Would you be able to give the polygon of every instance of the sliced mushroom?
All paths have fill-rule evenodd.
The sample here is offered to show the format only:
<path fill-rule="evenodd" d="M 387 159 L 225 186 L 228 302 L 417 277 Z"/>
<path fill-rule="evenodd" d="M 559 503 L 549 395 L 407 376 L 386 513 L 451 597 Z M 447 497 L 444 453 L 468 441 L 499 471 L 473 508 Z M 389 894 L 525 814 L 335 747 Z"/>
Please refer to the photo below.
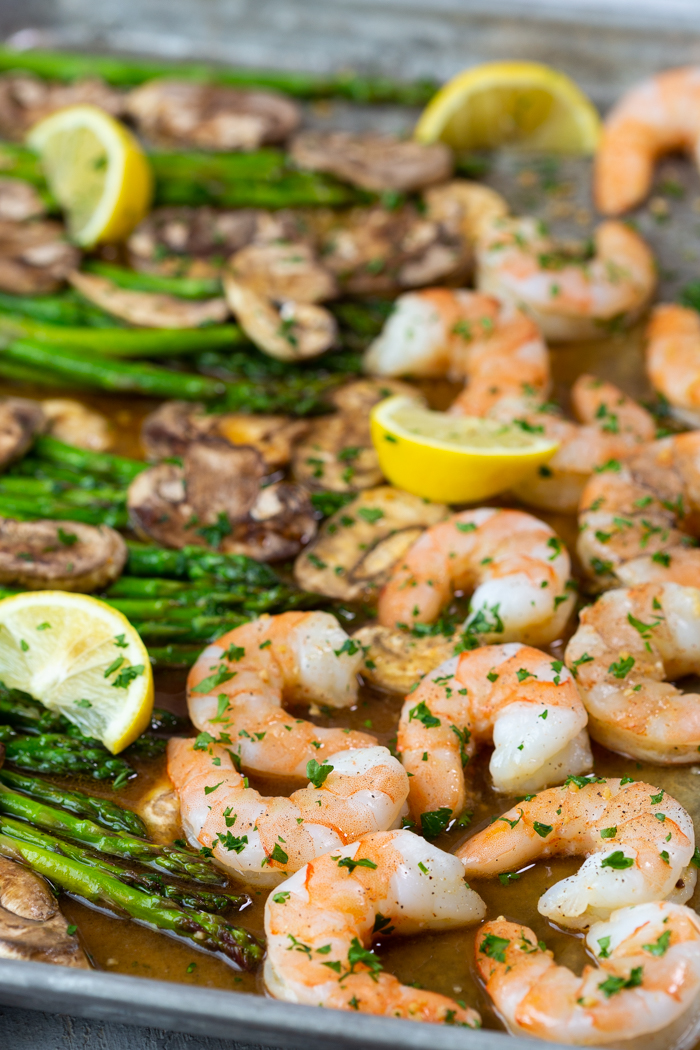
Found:
<path fill-rule="evenodd" d="M 13 72 L 0 76 L 0 136 L 20 141 L 33 124 L 59 109 L 76 104 L 94 104 L 114 116 L 120 115 L 123 110 L 123 95 L 96 78 L 88 78 L 69 84 L 47 81 L 27 73 Z"/>
<path fill-rule="evenodd" d="M 69 281 L 80 294 L 107 312 L 136 326 L 173 329 L 193 328 L 212 323 L 222 323 L 228 317 L 229 312 L 226 300 L 220 297 L 199 301 L 183 299 L 167 294 L 136 291 L 123 289 L 106 278 L 73 270 L 69 275 Z"/>
<path fill-rule="evenodd" d="M 113 433 L 109 420 L 100 413 L 72 399 L 62 398 L 54 398 L 41 401 L 41 408 L 47 421 L 47 432 L 62 442 L 82 448 L 97 451 L 107 451 L 113 443 Z"/>
<path fill-rule="evenodd" d="M 312 219 L 318 232 L 321 254 L 324 264 L 336 277 L 341 288 L 351 294 L 393 293 L 401 289 L 439 283 L 449 279 L 453 284 L 462 281 L 470 272 L 472 255 L 471 248 L 460 233 L 424 216 L 412 204 L 390 211 L 381 207 L 351 209 L 337 216 L 330 216 L 326 213 Z"/>
<path fill-rule="evenodd" d="M 4 856 L 0 856 L 0 957 L 4 958 L 57 964 L 77 968 L 89 969 L 89 963 L 74 934 L 69 934 L 67 921 L 60 911 L 56 899 L 44 879 Z"/>
<path fill-rule="evenodd" d="M 45 423 L 44 413 L 38 403 L 27 399 L 10 397 L 0 399 L 0 471 L 24 455 L 32 443 L 36 435 L 44 429 Z"/>
<path fill-rule="evenodd" d="M 251 209 L 219 211 L 207 206 L 197 207 L 165 207 L 156 209 L 137 227 L 128 240 L 129 260 L 135 269 L 148 272 L 196 277 L 212 277 L 218 275 L 228 257 L 254 239 L 258 226 L 258 212 Z"/>
<path fill-rule="evenodd" d="M 64 229 L 59 223 L 48 221 L 12 222 L 5 220 L 0 222 L 0 290 L 18 294 L 43 294 L 55 291 L 67 276 L 78 264 L 80 256 L 79 251 L 66 241 Z"/>
<path fill-rule="evenodd" d="M 243 90 L 171 79 L 158 79 L 149 82 L 130 92 L 126 99 L 126 109 L 146 138 L 160 146 L 171 147 L 191 146 L 214 150 L 254 150 L 264 144 L 283 142 L 297 129 L 301 120 L 300 107 L 289 98 L 269 92 Z"/>
<path fill-rule="evenodd" d="M 258 294 L 277 302 L 318 303 L 338 295 L 335 280 L 328 270 L 319 263 L 309 245 L 302 243 L 255 243 L 244 248 L 232 256 L 228 266 L 234 278 Z"/>
<path fill-rule="evenodd" d="M 7 177 L 0 177 L 0 221 L 20 222 L 43 215 L 46 209 L 44 204 L 37 190 L 31 184 L 20 179 Z"/>
<path fill-rule="evenodd" d="M 442 143 L 426 145 L 410 140 L 401 140 L 388 136 L 334 132 L 305 131 L 296 137 L 291 144 L 291 156 L 301 167 L 330 173 L 366 190 L 381 191 L 390 190 L 410 192 L 447 180 L 453 172 L 453 158 L 450 149 Z"/>
<path fill-rule="evenodd" d="M 385 485 L 363 492 L 354 500 L 329 518 L 323 525 L 315 542 L 302 552 L 295 562 L 294 575 L 299 586 L 307 590 L 347 601 L 374 601 L 397 561 L 424 531 L 444 518 L 449 511 L 445 505 L 427 502 L 400 490 Z"/>
<path fill-rule="evenodd" d="M 262 487 L 266 467 L 260 453 L 248 446 L 232 446 L 221 438 L 200 437 L 185 448 L 183 467 L 170 463 L 162 463 L 143 472 L 130 484 L 128 505 L 134 527 L 139 534 L 169 547 L 180 548 L 188 544 L 210 547 L 226 553 L 241 553 L 264 561 L 292 557 L 314 536 L 317 527 L 312 506 L 305 491 L 297 486 L 283 483 Z"/>
<path fill-rule="evenodd" d="M 171 844 L 181 834 L 181 823 L 179 797 L 168 777 L 165 775 L 152 786 L 136 805 L 136 811 L 146 824 L 150 838 L 160 844 Z"/>
<path fill-rule="evenodd" d="M 120 534 L 106 525 L 94 526 L 72 521 L 38 520 L 21 522 L 10 519 L 0 519 L 0 583 L 24 587 L 30 590 L 52 589 L 87 593 L 105 587 L 120 575 L 126 562 L 127 548 Z"/>
<path fill-rule="evenodd" d="M 423 676 L 454 655 L 457 638 L 438 635 L 430 637 L 415 637 L 410 633 L 372 623 L 354 632 L 353 639 L 365 648 L 365 660 L 360 671 L 366 681 L 380 689 L 405 695 Z"/>
<path fill-rule="evenodd" d="M 441 224 L 456 235 L 461 235 L 467 242 L 472 243 L 478 238 L 482 230 L 494 219 L 506 217 L 509 213 L 509 207 L 504 198 L 491 188 L 478 183 L 462 179 L 455 179 L 446 183 L 427 189 L 423 195 L 428 218 Z"/>
<path fill-rule="evenodd" d="M 228 272 L 223 279 L 226 298 L 240 326 L 259 349 L 277 359 L 287 361 L 297 361 L 317 356 L 330 348 L 336 340 L 337 326 L 333 315 L 322 307 L 309 303 L 287 301 L 278 305 L 271 299 L 257 292 Z"/>
<path fill-rule="evenodd" d="M 281 416 L 250 415 L 242 413 L 207 414 L 203 405 L 174 401 L 163 403 L 143 421 L 141 440 L 148 458 L 154 460 L 182 456 L 191 442 L 205 435 L 216 435 L 234 445 L 248 445 L 254 447 L 263 457 L 266 467 L 273 470 L 285 465 L 291 458 L 293 444 L 308 430 L 308 422 Z"/>
<path fill-rule="evenodd" d="M 310 425 L 306 437 L 296 446 L 293 456 L 293 473 L 296 480 L 311 489 L 339 492 L 354 492 L 380 484 L 383 477 L 370 435 L 369 414 L 372 407 L 384 398 L 396 393 L 414 397 L 417 391 L 406 383 L 390 380 L 363 379 L 345 385 L 331 394 L 331 401 L 341 410 L 335 414 L 314 420 Z"/>

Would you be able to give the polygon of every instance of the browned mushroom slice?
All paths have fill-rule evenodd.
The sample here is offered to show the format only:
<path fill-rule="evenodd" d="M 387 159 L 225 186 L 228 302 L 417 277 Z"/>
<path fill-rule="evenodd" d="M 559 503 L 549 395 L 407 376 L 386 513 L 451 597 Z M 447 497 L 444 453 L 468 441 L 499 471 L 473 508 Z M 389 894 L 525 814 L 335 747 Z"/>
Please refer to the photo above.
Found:
<path fill-rule="evenodd" d="M 299 487 L 283 483 L 261 488 L 266 468 L 260 452 L 247 446 L 232 446 L 221 438 L 203 437 L 189 444 L 185 450 L 183 468 L 166 462 L 143 472 L 131 483 L 127 503 L 136 532 L 169 547 L 180 548 L 187 544 L 206 546 L 228 553 L 244 553 L 261 561 L 293 556 L 315 534 L 316 522 L 307 494 Z"/>
<path fill-rule="evenodd" d="M 320 250 L 325 266 L 334 273 L 342 289 L 351 294 L 393 293 L 401 289 L 438 283 L 448 279 L 453 283 L 463 280 L 470 272 L 472 251 L 462 235 L 422 215 L 411 204 L 392 211 L 378 207 L 353 209 L 329 220 L 326 215 L 314 219 L 320 237 Z"/>
<path fill-rule="evenodd" d="M 94 104 L 114 116 L 119 116 L 123 109 L 123 95 L 96 78 L 88 78 L 69 84 L 45 81 L 26 73 L 10 73 L 0 77 L 0 133 L 2 137 L 20 140 L 34 123 L 60 108 L 76 104 Z"/>
<path fill-rule="evenodd" d="M 345 385 L 334 392 L 330 400 L 341 410 L 337 414 L 317 419 L 310 424 L 306 437 L 296 446 L 293 457 L 293 471 L 295 479 L 311 489 L 341 492 L 354 492 L 380 484 L 383 477 L 370 435 L 369 414 L 372 407 L 382 399 L 393 394 L 416 396 L 416 389 L 402 382 L 363 379 Z"/>
<path fill-rule="evenodd" d="M 202 301 L 185 300 L 168 294 L 137 291 L 123 289 L 104 277 L 74 271 L 69 274 L 69 281 L 83 296 L 107 312 L 136 326 L 173 329 L 198 327 L 205 324 L 224 322 L 229 313 L 225 298 L 218 297 Z"/>
<path fill-rule="evenodd" d="M 431 637 L 415 637 L 410 633 L 372 623 L 354 632 L 353 638 L 365 648 L 365 660 L 361 669 L 362 676 L 373 686 L 391 692 L 406 694 L 425 675 L 454 655 L 457 638 L 438 635 Z"/>
<path fill-rule="evenodd" d="M 317 356 L 330 348 L 336 340 L 337 328 L 334 317 L 325 308 L 309 303 L 287 301 L 278 306 L 273 300 L 257 292 L 228 272 L 224 277 L 224 288 L 227 300 L 240 326 L 259 349 L 277 359 L 287 361 L 301 360 Z"/>
<path fill-rule="evenodd" d="M 0 399 L 0 470 L 23 456 L 32 443 L 36 435 L 44 429 L 45 421 L 44 413 L 38 403 L 27 399 L 10 397 Z"/>
<path fill-rule="evenodd" d="M 47 432 L 62 442 L 82 448 L 98 451 L 105 451 L 111 447 L 113 440 L 113 433 L 108 419 L 100 413 L 72 399 L 64 398 L 54 398 L 41 401 L 41 408 L 47 421 Z"/>
<path fill-rule="evenodd" d="M 331 273 L 319 263 L 310 247 L 302 243 L 257 243 L 249 245 L 233 255 L 229 262 L 229 268 L 235 278 L 257 293 L 277 302 L 292 301 L 302 303 L 316 303 L 335 297 L 337 293 L 336 283 Z"/>
<path fill-rule="evenodd" d="M 45 214 L 45 206 L 37 190 L 29 183 L 16 178 L 0 177 L 0 220 L 5 220 L 13 222 L 20 222 Z"/>
<path fill-rule="evenodd" d="M 135 807 L 138 814 L 145 822 L 151 839 L 160 844 L 172 844 L 181 834 L 181 822 L 179 797 L 167 775 L 163 774 L 159 780 L 151 786 L 145 795 L 140 798 Z"/>
<path fill-rule="evenodd" d="M 141 441 L 148 458 L 154 460 L 181 456 L 192 441 L 207 434 L 214 434 L 234 445 L 250 445 L 260 452 L 268 468 L 277 469 L 290 461 L 293 445 L 308 429 L 308 422 L 281 416 L 250 415 L 241 413 L 212 414 L 206 412 L 203 405 L 177 401 L 163 403 L 143 421 Z"/>
<path fill-rule="evenodd" d="M 127 558 L 127 548 L 120 534 L 106 525 L 93 526 L 78 522 L 49 520 L 19 521 L 0 519 L 0 583 L 24 587 L 30 590 L 53 589 L 85 593 L 105 587 L 121 574 Z"/>
<path fill-rule="evenodd" d="M 241 90 L 177 80 L 161 79 L 151 81 L 130 92 L 126 100 L 127 110 L 147 138 L 161 146 L 191 146 L 214 150 L 256 149 L 264 144 L 282 142 L 298 127 L 301 119 L 300 107 L 290 99 L 270 92 Z"/>
<path fill-rule="evenodd" d="M 68 932 L 68 923 L 60 911 L 56 899 L 44 879 L 4 856 L 0 856 L 0 958 L 12 959 L 56 964 L 89 970 L 89 963 L 76 937 Z"/>
<path fill-rule="evenodd" d="M 441 223 L 445 229 L 472 243 L 478 238 L 482 229 L 494 219 L 506 217 L 509 213 L 508 204 L 502 196 L 489 187 L 468 180 L 454 179 L 444 184 L 429 188 L 423 195 L 428 219 Z"/>
<path fill-rule="evenodd" d="M 298 585 L 304 589 L 339 599 L 374 601 L 394 565 L 426 528 L 442 520 L 448 512 L 445 505 L 430 503 L 388 485 L 363 492 L 353 501 L 330 517 L 323 525 L 315 542 L 302 552 L 295 562 L 294 572 Z"/>
<path fill-rule="evenodd" d="M 453 158 L 450 149 L 442 143 L 426 145 L 414 141 L 373 134 L 353 134 L 345 132 L 331 132 L 305 131 L 296 137 L 291 146 L 291 156 L 302 167 L 330 173 L 364 189 L 376 191 L 391 190 L 409 192 L 447 180 L 453 172 Z"/>
<path fill-rule="evenodd" d="M 16 222 L 0 221 L 0 289 L 17 294 L 42 294 L 55 291 L 79 261 L 80 253 L 65 240 L 65 231 L 59 223 L 47 221 Z"/>
<path fill-rule="evenodd" d="M 129 260 L 135 269 L 147 272 L 197 277 L 210 277 L 218 275 L 229 255 L 250 243 L 256 234 L 258 223 L 258 213 L 251 209 L 219 211 L 207 206 L 195 207 L 165 207 L 156 209 L 137 227 L 128 240 Z"/>

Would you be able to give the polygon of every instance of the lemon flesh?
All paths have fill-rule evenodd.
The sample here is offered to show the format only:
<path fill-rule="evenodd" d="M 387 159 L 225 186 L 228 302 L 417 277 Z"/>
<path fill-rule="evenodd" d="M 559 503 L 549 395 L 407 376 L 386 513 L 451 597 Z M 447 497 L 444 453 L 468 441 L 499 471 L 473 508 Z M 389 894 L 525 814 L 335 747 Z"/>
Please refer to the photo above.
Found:
<path fill-rule="evenodd" d="M 101 601 L 85 595 L 58 591 L 34 591 L 0 600 L 0 677 L 7 687 L 24 690 L 51 710 L 61 713 L 86 735 L 98 739 L 115 755 L 130 744 L 149 724 L 154 698 L 152 673 L 147 651 L 137 632 L 123 615 Z"/>
<path fill-rule="evenodd" d="M 135 138 L 125 127 L 98 107 L 87 105 L 75 105 L 60 110 L 36 124 L 27 135 L 27 144 L 39 154 L 50 189 L 66 213 L 69 232 L 75 242 L 86 247 L 102 242 L 124 240 L 148 212 L 152 200 L 153 180 L 149 162 Z"/>
<path fill-rule="evenodd" d="M 370 418 L 371 435 L 382 471 L 391 484 L 415 495 L 434 501 L 449 503 L 468 503 L 485 499 L 504 491 L 534 472 L 554 455 L 559 443 L 519 426 L 475 417 L 459 417 L 429 410 L 420 402 L 409 397 L 396 396 L 386 399 L 373 409 Z"/>
<path fill-rule="evenodd" d="M 415 131 L 415 138 L 425 144 L 441 140 L 456 149 L 487 149 L 506 146 L 571 153 L 593 154 L 600 134 L 600 119 L 594 106 L 570 78 L 546 65 L 529 62 L 500 62 L 483 64 L 458 74 L 437 93 L 421 115 Z"/>

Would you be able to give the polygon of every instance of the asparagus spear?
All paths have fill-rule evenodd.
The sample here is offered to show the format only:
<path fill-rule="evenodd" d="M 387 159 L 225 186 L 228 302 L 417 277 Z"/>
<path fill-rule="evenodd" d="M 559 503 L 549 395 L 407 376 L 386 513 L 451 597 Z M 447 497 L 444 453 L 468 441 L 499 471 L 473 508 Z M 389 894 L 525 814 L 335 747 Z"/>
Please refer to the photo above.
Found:
<path fill-rule="evenodd" d="M 254 587 L 272 587 L 280 582 L 278 576 L 270 566 L 243 555 L 213 553 L 202 548 L 190 545 L 176 551 L 143 544 L 130 542 L 127 546 L 129 553 L 125 573 L 135 576 L 160 576 L 177 579 L 196 579 L 208 576 L 230 583 L 239 583 Z"/>
<path fill-rule="evenodd" d="M 171 371 L 157 366 L 111 359 L 95 354 L 94 350 L 79 350 L 37 341 L 17 340 L 0 349 L 0 360 L 5 359 L 14 364 L 45 370 L 44 383 L 52 384 L 54 374 L 87 387 L 115 392 L 128 392 L 169 399 L 198 400 L 213 400 L 225 392 L 224 384 L 205 377 Z M 162 334 L 154 329 L 153 334 Z M 130 334 L 139 335 L 137 330 Z"/>
<path fill-rule="evenodd" d="M 186 911 L 154 894 L 146 893 L 134 886 L 129 886 L 112 875 L 42 847 L 0 833 L 0 853 L 12 859 L 20 858 L 34 870 L 64 890 L 93 903 L 105 904 L 124 912 L 137 921 L 192 940 L 198 947 L 219 953 L 241 968 L 251 969 L 261 960 L 263 950 L 258 941 L 248 932 L 227 922 L 219 916 L 200 911 Z"/>
<path fill-rule="evenodd" d="M 87 472 L 127 484 L 149 465 L 138 460 L 112 454 L 79 448 L 68 444 L 50 436 L 44 435 L 36 439 L 33 448 L 33 454 L 40 459 L 60 467 L 67 467 L 79 473 Z"/>
<path fill-rule="evenodd" d="M 222 295 L 222 284 L 218 278 L 189 278 L 165 276 L 140 272 L 96 260 L 88 260 L 83 263 L 83 270 L 105 277 L 121 288 L 139 291 L 169 294 L 180 298 L 198 300 Z M 0 308 L 4 304 L 0 296 Z"/>
<path fill-rule="evenodd" d="M 23 498 L 0 493 L 0 516 L 21 520 L 54 519 L 76 521 L 94 525 L 105 524 L 115 528 L 126 528 L 128 524 L 128 515 L 124 507 L 76 507 L 70 504 L 47 498 Z"/>
<path fill-rule="evenodd" d="M 365 77 L 348 71 L 329 76 L 248 68 L 224 68 L 202 63 L 175 64 L 164 61 L 29 50 L 20 52 L 7 48 L 0 48 L 0 69 L 10 70 L 25 69 L 43 78 L 70 81 L 88 76 L 100 76 L 109 83 L 121 87 L 133 87 L 155 77 L 165 76 L 231 86 L 272 88 L 300 98 L 339 97 L 366 103 L 391 103 L 419 106 L 425 105 L 436 91 L 439 84 L 426 78 L 406 83 L 387 78 Z"/>
<path fill-rule="evenodd" d="M 36 800 L 58 806 L 77 816 L 86 816 L 101 826 L 116 832 L 124 831 L 133 835 L 145 837 L 147 833 L 144 823 L 134 811 L 125 808 L 112 801 L 57 787 L 41 778 L 27 776 L 5 769 L 0 769 L 0 782 L 23 793 Z"/>
<path fill-rule="evenodd" d="M 8 340 L 29 340 L 34 344 L 47 344 L 51 347 L 58 347 L 116 358 L 169 357 L 200 352 L 207 349 L 225 349 L 249 342 L 239 327 L 233 324 L 209 325 L 197 328 L 127 328 L 116 326 L 102 328 L 49 323 L 27 316 L 0 311 L 0 334 Z"/>
<path fill-rule="evenodd" d="M 26 771 L 60 776 L 87 775 L 96 780 L 112 780 L 115 785 L 129 778 L 133 773 L 133 769 L 123 758 L 112 756 L 96 742 L 88 741 L 83 737 L 75 738 L 59 733 L 43 733 L 39 735 L 20 735 L 8 726 L 0 726 L 0 740 L 4 741 L 7 761 Z"/>
<path fill-rule="evenodd" d="M 118 320 L 85 299 L 71 289 L 56 295 L 36 296 L 16 295 L 0 291 L 0 311 L 19 315 L 53 325 L 80 327 L 87 326 L 105 328 L 113 328 L 121 324 Z"/>
<path fill-rule="evenodd" d="M 186 179 L 162 178 L 156 181 L 155 192 L 155 206 L 187 206 L 210 205 L 229 208 L 260 208 L 268 210 L 287 208 L 320 206 L 331 207 L 344 207 L 373 200 L 373 195 L 348 187 L 329 176 L 299 171 L 284 175 L 276 180 L 256 179 L 237 179 L 230 182 L 203 181 L 194 175 Z"/>
<path fill-rule="evenodd" d="M 23 820 L 99 852 L 137 862 L 158 872 L 166 872 L 212 885 L 225 885 L 226 880 L 210 865 L 192 853 L 169 846 L 158 846 L 125 833 L 109 834 L 97 824 L 87 819 L 81 819 L 13 791 L 0 785 L 0 813 Z"/>
<path fill-rule="evenodd" d="M 0 815 L 0 832 L 23 841 L 51 850 L 111 875 L 130 885 L 135 886 L 166 899 L 171 900 L 186 908 L 216 913 L 222 913 L 249 900 L 245 895 L 232 895 L 192 889 L 154 872 L 145 872 L 134 868 L 124 867 L 90 851 L 59 839 L 24 822 L 17 821 L 9 817 Z"/>

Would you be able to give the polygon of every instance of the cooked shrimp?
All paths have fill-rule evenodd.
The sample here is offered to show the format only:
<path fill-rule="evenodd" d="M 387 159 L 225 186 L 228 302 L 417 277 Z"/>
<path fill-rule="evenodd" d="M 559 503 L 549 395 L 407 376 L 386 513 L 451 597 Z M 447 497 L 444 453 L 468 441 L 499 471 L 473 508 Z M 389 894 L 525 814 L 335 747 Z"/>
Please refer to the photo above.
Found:
<path fill-rule="evenodd" d="M 479 183 L 464 179 L 452 179 L 424 189 L 423 196 L 427 218 L 459 234 L 471 245 L 479 236 L 485 224 L 496 218 L 508 216 L 508 205 L 504 198 L 491 188 Z"/>
<path fill-rule="evenodd" d="M 282 700 L 306 703 L 315 702 L 338 708 L 350 706 L 357 698 L 357 676 L 363 656 L 360 646 L 350 640 L 333 615 L 323 612 L 289 612 L 273 616 L 264 615 L 227 633 L 203 651 L 188 676 L 188 708 L 193 724 L 205 734 L 204 743 L 219 742 L 231 747 L 244 769 L 290 776 L 304 776 L 310 759 L 321 762 L 328 756 L 344 750 L 375 745 L 375 739 L 369 734 L 333 728 L 321 728 L 306 720 L 290 717 L 282 707 Z"/>
<path fill-rule="evenodd" d="M 517 868 L 541 858 L 564 855 L 587 857 L 576 874 L 552 885 L 539 900 L 539 913 L 563 926 L 577 929 L 587 927 L 595 920 L 608 918 L 616 908 L 666 899 L 684 903 L 692 896 L 698 871 L 691 864 L 695 844 L 692 818 L 675 799 L 649 784 L 630 780 L 570 777 L 563 786 L 549 789 L 522 801 L 460 847 L 455 854 L 462 860 L 468 878 L 488 877 Z"/>
<path fill-rule="evenodd" d="M 458 513 L 425 531 L 397 564 L 379 598 L 378 617 L 381 624 L 391 626 L 434 622 L 456 589 L 473 590 L 467 626 L 488 640 L 499 641 L 518 640 L 534 644 L 547 644 L 559 636 L 571 612 L 574 596 L 568 588 L 570 569 L 569 557 L 563 543 L 549 526 L 524 512 L 489 508 L 479 508 Z"/>
<path fill-rule="evenodd" d="M 617 909 L 606 922 L 595 923 L 586 936 L 587 947 L 595 956 L 597 966 L 586 966 L 581 976 L 554 962 L 553 956 L 530 929 L 502 918 L 486 923 L 479 931 L 475 946 L 477 967 L 488 992 L 511 1033 L 578 1045 L 614 1044 L 663 1030 L 664 1047 L 691 1047 L 698 1037 L 700 977 L 700 919 L 690 907 L 658 901 Z"/>
<path fill-rule="evenodd" d="M 653 309 L 646 331 L 646 368 L 651 384 L 668 402 L 674 415 L 683 422 L 695 427 L 700 426 L 700 315 L 694 310 L 674 304 L 660 304 Z"/>
<path fill-rule="evenodd" d="M 581 612 L 579 627 L 567 646 L 565 657 L 567 665 L 575 673 L 581 697 L 589 713 L 590 735 L 610 749 L 644 760 L 665 764 L 693 763 L 697 761 L 700 747 L 700 697 L 695 693 L 683 693 L 667 680 L 700 672 L 700 589 L 675 583 L 652 583 L 609 591 Z"/>
<path fill-rule="evenodd" d="M 494 220 L 482 236 L 477 249 L 477 287 L 481 292 L 495 296 L 522 309 L 538 323 L 547 340 L 567 341 L 602 337 L 622 325 L 628 326 L 643 312 L 655 288 L 656 275 L 652 253 L 638 234 L 620 222 L 605 222 L 595 232 L 595 250 L 592 259 L 577 258 L 562 251 L 545 232 L 541 223 L 532 218 Z"/>
<path fill-rule="evenodd" d="M 625 93 L 606 118 L 596 157 L 594 177 L 594 190 L 597 209 L 605 214 L 617 215 L 641 203 L 647 195 L 651 187 L 655 162 L 661 155 L 681 149 L 697 158 L 700 141 L 700 67 L 690 66 L 665 71 L 638 84 Z"/>
<path fill-rule="evenodd" d="M 691 549 L 697 541 L 693 538 L 700 530 L 700 430 L 662 439 L 648 444 L 635 456 L 624 463 L 612 460 L 591 477 L 582 493 L 577 550 L 585 571 L 599 589 L 619 583 L 634 584 L 655 581 L 673 581 L 700 587 L 700 550 Z"/>
<path fill-rule="evenodd" d="M 263 975 L 268 992 L 284 1001 L 439 1023 L 479 1027 L 478 1013 L 436 993 L 403 985 L 393 976 L 383 972 L 379 959 L 367 948 L 374 933 L 414 933 L 428 929 L 449 929 L 475 923 L 484 915 L 485 907 L 478 895 L 466 885 L 459 861 L 406 830 L 377 833 L 318 857 L 288 879 L 266 902 L 265 918 L 268 952 Z"/>
<path fill-rule="evenodd" d="M 273 885 L 320 854 L 368 834 L 395 826 L 408 794 L 408 780 L 405 770 L 386 748 L 377 746 L 332 755 L 321 764 L 311 760 L 308 771 L 313 780 L 307 787 L 294 792 L 290 797 L 262 797 L 235 768 L 229 752 L 220 745 L 199 746 L 195 740 L 173 739 L 168 742 L 168 774 L 180 797 L 183 830 L 194 848 L 212 848 L 214 860 L 231 875 L 259 885 Z"/>
<path fill-rule="evenodd" d="M 495 383 L 501 395 L 515 390 L 520 394 L 524 385 L 545 393 L 549 387 L 549 364 L 547 350 L 535 325 L 517 309 L 502 306 L 495 298 L 475 292 L 442 288 L 428 288 L 400 296 L 380 335 L 368 348 L 364 361 L 364 369 L 371 374 L 387 376 L 448 376 L 460 378 L 477 369 L 470 362 L 477 359 L 485 373 L 484 388 Z M 489 362 L 492 357 L 500 361 L 507 357 L 507 365 L 489 373 Z"/>
<path fill-rule="evenodd" d="M 498 379 L 503 375 L 517 377 L 517 370 L 510 355 L 496 352 L 493 356 L 471 357 L 467 369 L 468 384 L 450 408 L 451 413 L 485 416 L 541 432 L 560 444 L 549 463 L 513 490 L 520 500 L 530 505 L 564 513 L 576 513 L 585 483 L 592 472 L 613 459 L 622 460 L 637 452 L 642 444 L 652 440 L 655 430 L 653 416 L 613 385 L 589 375 L 580 375 L 572 387 L 572 400 L 575 414 L 583 426 L 563 419 L 554 405 L 542 402 L 535 385 L 523 382 L 520 393 L 509 379 Z"/>
<path fill-rule="evenodd" d="M 483 647 L 449 659 L 423 680 L 406 699 L 400 716 L 397 748 L 405 768 L 411 773 L 409 805 L 416 821 L 442 811 L 446 818 L 460 813 L 465 803 L 465 768 L 479 743 L 493 743 L 495 747 L 489 766 L 495 789 L 512 794 L 537 790 L 548 783 L 561 781 L 566 775 L 582 773 L 593 768 L 586 728 L 587 717 L 572 676 L 561 662 L 536 649 L 516 643 Z"/>

